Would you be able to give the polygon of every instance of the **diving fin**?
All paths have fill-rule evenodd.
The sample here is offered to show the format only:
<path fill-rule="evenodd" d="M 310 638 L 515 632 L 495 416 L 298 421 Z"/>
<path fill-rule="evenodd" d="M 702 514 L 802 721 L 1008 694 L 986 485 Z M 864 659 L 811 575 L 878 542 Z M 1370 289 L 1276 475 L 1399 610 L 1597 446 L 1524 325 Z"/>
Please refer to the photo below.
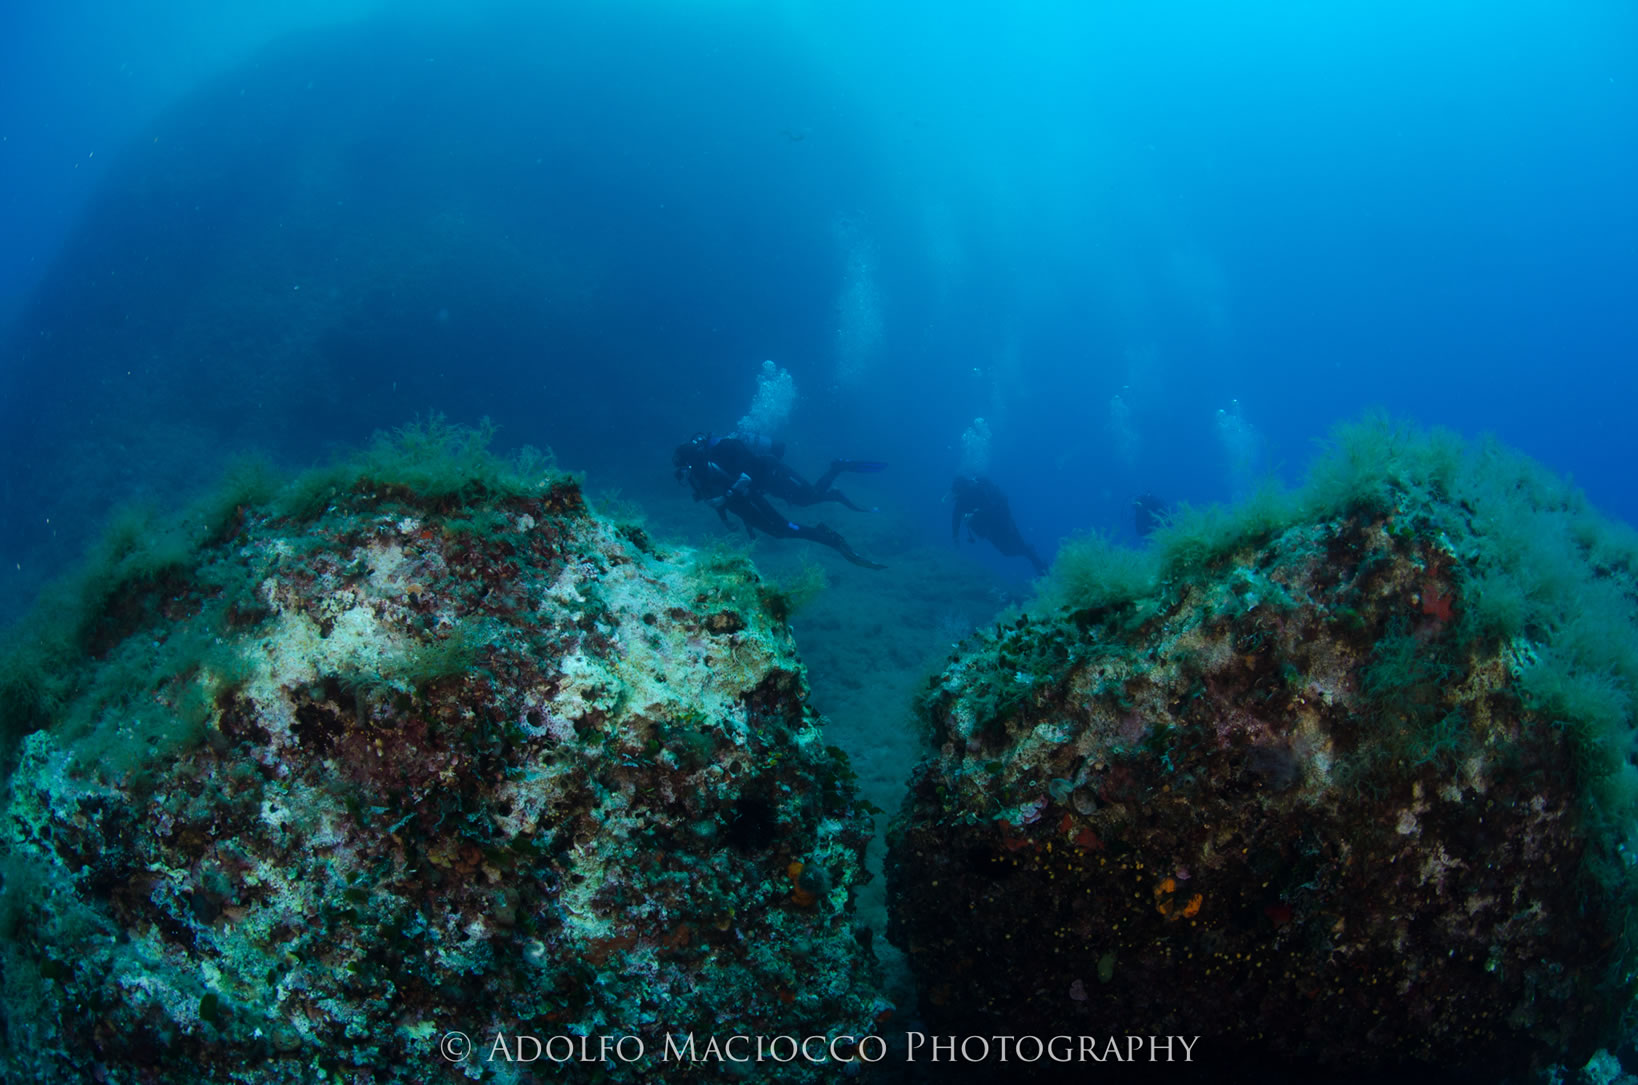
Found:
<path fill-rule="evenodd" d="M 810 537 L 834 549 L 849 562 L 862 567 L 874 569 L 886 569 L 885 565 L 871 561 L 858 554 L 838 532 L 824 524 L 820 524 L 812 528 Z"/>

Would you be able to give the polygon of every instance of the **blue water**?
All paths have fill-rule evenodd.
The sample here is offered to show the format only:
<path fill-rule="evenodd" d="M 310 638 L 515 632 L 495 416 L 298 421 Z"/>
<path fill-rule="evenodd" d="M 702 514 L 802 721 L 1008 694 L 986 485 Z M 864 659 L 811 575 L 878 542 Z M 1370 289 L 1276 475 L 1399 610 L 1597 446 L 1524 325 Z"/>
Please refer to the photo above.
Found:
<path fill-rule="evenodd" d="M 311 464 L 428 410 L 500 422 L 503 443 L 551 445 L 562 463 L 638 502 L 676 500 L 669 450 L 695 430 L 727 431 L 748 408 L 764 358 L 788 370 L 799 394 L 783 434 L 804 471 L 840 453 L 892 461 L 875 494 L 929 542 L 948 544 L 944 494 L 976 417 L 992 434 L 980 466 L 1009 490 L 1019 522 L 1040 547 L 1087 528 L 1130 539 L 1133 497 L 1225 501 L 1270 475 L 1294 481 L 1331 425 L 1373 407 L 1475 436 L 1490 432 L 1573 478 L 1610 515 L 1638 521 L 1635 348 L 1638 318 L 1638 16 L 1630 3 L 1018 3 L 708 2 L 418 6 L 77 1 L 6 5 L 0 36 L 0 595 L 16 603 L 121 499 L 177 500 L 245 448 Z"/>

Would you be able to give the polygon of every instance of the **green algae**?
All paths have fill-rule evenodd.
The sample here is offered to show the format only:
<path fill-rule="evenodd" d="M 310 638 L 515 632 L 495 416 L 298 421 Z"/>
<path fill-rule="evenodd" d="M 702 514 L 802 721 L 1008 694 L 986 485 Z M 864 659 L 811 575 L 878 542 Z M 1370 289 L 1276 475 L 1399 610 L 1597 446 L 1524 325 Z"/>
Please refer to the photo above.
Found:
<path fill-rule="evenodd" d="M 1296 525 L 1352 515 L 1382 516 L 1389 537 L 1403 543 L 1422 537 L 1438 544 L 1429 562 L 1428 589 L 1449 592 L 1456 605 L 1450 619 L 1457 641 L 1506 645 L 1521 660 L 1514 673 L 1532 706 L 1571 735 L 1584 770 L 1586 813 L 1597 830 L 1638 854 L 1638 839 L 1626 840 L 1638 818 L 1638 771 L 1629 758 L 1638 744 L 1631 706 L 1638 700 L 1638 532 L 1601 517 L 1578 491 L 1529 459 L 1492 441 L 1469 443 L 1442 429 L 1425 430 L 1377 415 L 1336 428 L 1297 491 L 1266 487 L 1238 506 L 1180 507 L 1155 534 L 1151 553 L 1129 551 L 1095 538 L 1067 545 L 1030 608 L 1037 614 L 1100 610 L 1139 602 L 1163 581 L 1197 579 Z M 1376 648 L 1367 678 L 1376 692 L 1403 689 L 1404 718 L 1387 722 L 1410 758 L 1459 757 L 1465 743 L 1455 720 L 1429 702 L 1428 685 L 1438 679 L 1439 651 L 1392 637 Z M 1245 587 L 1223 610 L 1229 618 L 1260 601 L 1291 607 L 1275 584 L 1253 591 L 1253 570 L 1236 570 Z M 1367 632 L 1356 606 L 1340 606 L 1334 616 L 1356 632 Z M 1441 566 L 1449 566 L 1451 585 L 1442 589 Z"/>
<path fill-rule="evenodd" d="M 486 421 L 474 429 L 434 416 L 377 436 L 367 449 L 331 466 L 309 471 L 282 485 L 265 461 L 247 460 L 232 465 L 217 488 L 176 518 L 136 505 L 117 512 L 79 570 L 47 589 L 30 615 L 7 632 L 0 648 L 0 765 L 6 764 L 19 738 L 49 725 L 85 738 L 84 760 L 104 763 L 114 776 L 202 739 L 213 702 L 230 695 L 249 673 L 249 664 L 221 636 L 256 626 L 269 613 L 256 588 L 287 556 L 239 553 L 226 546 L 254 511 L 301 523 L 316 520 L 344 494 L 358 512 L 395 503 L 464 509 L 444 522 L 444 530 L 467 541 L 489 543 L 516 535 L 516 526 L 497 506 L 506 499 L 545 494 L 566 479 L 547 455 L 527 448 L 508 460 L 488 450 L 495 428 Z M 358 687 L 412 689 L 471 669 L 481 653 L 484 633 L 465 625 L 439 640 L 416 646 L 372 669 L 356 669 L 345 679 Z M 178 618 L 196 616 L 181 637 L 168 631 Z M 314 549 L 324 545 L 324 536 L 314 532 L 302 540 Z"/>
<path fill-rule="evenodd" d="M 661 1030 L 669 1020 L 758 1031 L 867 1024 L 871 1003 L 868 955 L 853 938 L 849 919 L 870 812 L 844 759 L 820 743 L 790 639 L 753 568 L 740 557 L 663 556 L 641 532 L 592 520 L 571 480 L 477 457 L 475 440 L 435 424 L 381 442 L 350 471 L 327 468 L 251 505 L 244 486 L 143 558 L 141 531 L 123 530 L 110 563 L 123 586 L 88 599 L 135 598 L 92 638 L 58 622 L 62 684 L 24 701 L 22 765 L 13 776 L 3 899 L 7 1026 L 36 1037 L 44 1078 L 73 1056 L 52 1023 L 77 1013 L 122 1017 L 99 1051 L 114 1076 L 162 1051 L 163 1080 L 184 1080 L 200 1062 L 255 1075 L 265 1059 L 334 1069 L 395 1062 L 412 1074 L 442 1021 L 481 1001 L 495 1021 L 550 1020 Z M 321 1015 L 285 1006 L 290 975 L 327 990 Z M 464 482 L 426 459 L 446 444 Z M 110 995 L 125 985 L 142 993 L 129 1007 Z M 794 860 L 807 864 L 806 881 L 781 876 Z"/>
<path fill-rule="evenodd" d="M 1268 491 L 1241 508 L 1180 509 L 1144 558 L 1095 541 L 1068 549 L 1019 624 L 1008 621 L 953 658 L 921 704 L 931 749 L 889 843 L 894 938 L 909 949 L 936 1025 L 959 1030 L 976 1004 L 1031 1029 L 1064 1013 L 1056 992 L 1099 971 L 1100 937 L 1120 948 L 1122 967 L 1093 1011 L 1136 1031 L 1159 1025 L 1133 1005 L 1164 986 L 1186 1012 L 1236 1038 L 1264 1031 L 1312 1057 L 1493 1063 L 1504 1048 L 1528 1059 L 1568 1057 L 1614 1037 L 1638 976 L 1638 889 L 1634 880 L 1633 695 L 1638 686 L 1638 547 L 1630 530 L 1600 519 L 1570 487 L 1501 448 L 1372 419 L 1340 430 L 1300 491 Z M 1488 999 L 1516 1008 L 1481 1020 L 1471 1007 Z M 1068 653 L 1055 665 L 1038 650 L 1062 638 Z M 969 957 L 991 962 L 983 975 L 962 970 Z M 1308 1020 L 1328 1021 L 1323 1037 L 1302 1032 Z"/>

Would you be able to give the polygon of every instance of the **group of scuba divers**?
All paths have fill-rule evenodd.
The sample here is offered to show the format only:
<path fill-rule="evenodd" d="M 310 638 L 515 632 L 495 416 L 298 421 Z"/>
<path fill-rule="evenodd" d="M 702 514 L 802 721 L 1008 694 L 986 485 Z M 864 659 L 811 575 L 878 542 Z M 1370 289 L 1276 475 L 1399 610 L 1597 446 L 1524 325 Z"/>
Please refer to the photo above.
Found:
<path fill-rule="evenodd" d="M 760 436 L 733 434 L 717 437 L 701 433 L 676 448 L 673 459 L 677 479 L 690 485 L 694 500 L 710 503 L 726 525 L 732 512 L 752 536 L 759 531 L 771 537 L 807 539 L 832 548 L 851 563 L 876 570 L 886 567 L 857 553 L 838 532 L 824 524 L 810 525 L 794 522 L 771 503 L 770 496 L 798 507 L 834 501 L 856 511 L 865 511 L 833 485 L 841 473 L 875 473 L 887 466 L 877 461 L 834 459 L 816 482 L 809 482 L 784 462 L 784 444 Z M 1040 576 L 1048 566 L 1022 537 L 1014 521 L 1005 494 L 992 482 L 984 477 L 957 476 L 950 492 L 952 538 L 958 543 L 964 526 L 969 540 L 987 539 L 1004 555 L 1025 557 Z"/>

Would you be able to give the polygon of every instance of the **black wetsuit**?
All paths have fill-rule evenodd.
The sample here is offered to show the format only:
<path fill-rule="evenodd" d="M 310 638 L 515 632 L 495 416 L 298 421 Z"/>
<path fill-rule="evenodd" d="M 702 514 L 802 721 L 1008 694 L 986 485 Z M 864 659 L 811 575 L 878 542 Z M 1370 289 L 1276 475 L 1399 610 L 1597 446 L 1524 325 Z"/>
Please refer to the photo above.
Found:
<path fill-rule="evenodd" d="M 984 477 L 957 477 L 952 485 L 952 539 L 959 543 L 962 524 L 968 528 L 970 541 L 974 536 L 988 539 L 1003 556 L 1023 556 L 1030 562 L 1038 575 L 1044 574 L 1049 567 L 1022 537 L 1012 517 L 1006 497 L 994 483 Z"/>
<path fill-rule="evenodd" d="M 809 483 L 783 461 L 784 444 L 758 439 L 745 439 L 733 434 L 722 438 L 706 438 L 705 461 L 713 480 L 729 488 L 743 475 L 750 479 L 751 488 L 758 493 L 770 495 L 794 505 L 807 506 L 829 501 L 838 502 L 855 511 L 864 511 L 833 486 L 836 476 L 853 466 L 852 461 L 834 460 L 817 482 Z"/>
<path fill-rule="evenodd" d="M 759 531 L 772 537 L 808 539 L 830 547 L 854 564 L 872 568 L 885 567 L 858 555 L 839 533 L 824 524 L 809 526 L 792 521 L 770 503 L 769 495 L 802 507 L 832 500 L 859 511 L 859 507 L 832 485 L 837 475 L 848 470 L 876 470 L 880 465 L 835 460 L 817 482 L 810 483 L 782 461 L 783 445 L 731 435 L 720 438 L 701 437 L 677 448 L 674 457 L 678 477 L 689 482 L 695 501 L 708 500 L 725 523 L 730 512 L 739 517 L 750 535 Z"/>
<path fill-rule="evenodd" d="M 1142 494 L 1134 501 L 1134 528 L 1140 538 L 1147 539 L 1159 528 L 1169 523 L 1172 513 L 1170 506 L 1163 499 L 1151 494 Z"/>

